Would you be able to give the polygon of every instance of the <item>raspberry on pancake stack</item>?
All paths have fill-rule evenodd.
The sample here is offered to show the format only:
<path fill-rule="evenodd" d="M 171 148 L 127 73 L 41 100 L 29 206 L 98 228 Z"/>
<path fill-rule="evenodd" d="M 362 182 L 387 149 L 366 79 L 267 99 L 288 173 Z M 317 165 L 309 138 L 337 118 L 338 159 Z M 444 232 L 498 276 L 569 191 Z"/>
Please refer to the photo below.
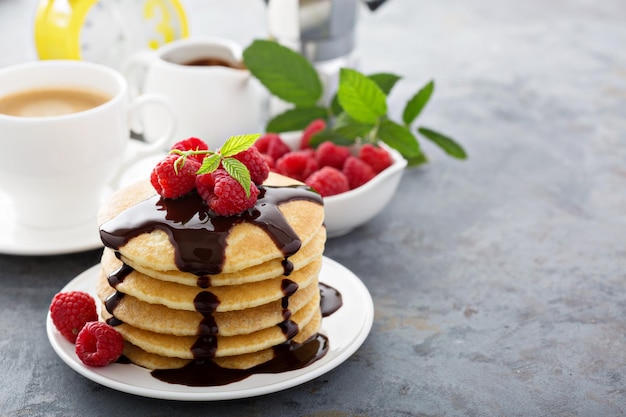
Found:
<path fill-rule="evenodd" d="M 117 191 L 102 208 L 99 215 L 101 237 L 106 247 L 102 257 L 97 292 L 102 303 L 101 316 L 121 333 L 126 343 L 124 354 L 135 364 L 151 369 L 179 369 L 208 363 L 221 369 L 253 369 L 285 357 L 285 352 L 295 352 L 303 366 L 321 357 L 329 346 L 318 332 L 322 321 L 318 280 L 326 237 L 322 199 L 317 193 L 295 180 L 273 173 L 262 166 L 264 159 L 256 157 L 256 149 L 247 145 L 244 150 L 225 144 L 219 153 L 210 153 L 195 141 L 174 145 L 180 157 L 193 161 L 194 170 L 157 166 L 150 181 L 143 181 Z M 246 165 L 252 181 L 247 185 L 238 178 L 238 163 Z M 174 176 L 196 174 L 196 185 L 189 187 L 190 180 Z M 212 165 L 207 173 L 195 168 Z M 163 188 L 175 192 L 164 197 Z M 233 215 L 233 207 L 243 207 Z M 196 159 L 204 151 L 208 156 Z M 216 381 L 202 381 L 208 386 Z M 310 358 L 303 359 L 304 350 Z"/>

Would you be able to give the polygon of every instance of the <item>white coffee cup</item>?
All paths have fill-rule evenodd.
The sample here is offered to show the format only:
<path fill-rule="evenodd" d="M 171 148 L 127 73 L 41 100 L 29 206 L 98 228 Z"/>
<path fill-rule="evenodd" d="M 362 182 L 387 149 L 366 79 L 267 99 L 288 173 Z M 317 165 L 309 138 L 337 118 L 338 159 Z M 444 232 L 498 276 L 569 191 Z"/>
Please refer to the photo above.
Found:
<path fill-rule="evenodd" d="M 130 102 L 127 82 L 121 73 L 102 65 L 81 61 L 51 60 L 30 62 L 0 69 L 0 103 L 13 103 L 9 97 L 20 97 L 28 93 L 57 99 L 58 90 L 71 91 L 79 90 L 104 95 L 104 103 L 85 110 L 65 114 L 47 115 L 58 106 L 46 103 L 46 111 L 29 116 L 0 113 L 0 187 L 13 203 L 16 222 L 30 228 L 60 229 L 93 222 L 95 228 L 96 215 L 103 198 L 115 186 L 114 181 L 133 160 L 157 153 L 162 153 L 164 144 L 170 141 L 175 124 L 174 115 L 169 115 L 160 137 L 146 144 L 130 139 L 129 125 L 148 104 L 156 104 L 165 109 L 170 105 L 160 96 L 145 96 Z M 38 101 L 27 103 L 27 108 Z M 63 102 L 61 107 L 74 102 Z"/>
<path fill-rule="evenodd" d="M 146 93 L 159 93 L 168 98 L 177 118 L 178 124 L 174 141 L 193 136 L 202 138 L 212 150 L 222 145 L 231 135 L 260 132 L 262 128 L 263 110 L 263 90 L 261 86 L 242 65 L 242 49 L 238 44 L 228 39 L 213 37 L 192 37 L 174 41 L 163 46 L 155 51 L 145 51 L 130 58 L 124 67 L 124 71 L 132 87 L 136 88 L 139 94 Z M 153 108 L 146 111 L 143 125 L 146 133 L 150 135 L 163 128 L 163 118 L 161 109 Z M 218 59 L 230 65 L 184 65 L 196 60 L 202 60 L 207 58 Z"/>

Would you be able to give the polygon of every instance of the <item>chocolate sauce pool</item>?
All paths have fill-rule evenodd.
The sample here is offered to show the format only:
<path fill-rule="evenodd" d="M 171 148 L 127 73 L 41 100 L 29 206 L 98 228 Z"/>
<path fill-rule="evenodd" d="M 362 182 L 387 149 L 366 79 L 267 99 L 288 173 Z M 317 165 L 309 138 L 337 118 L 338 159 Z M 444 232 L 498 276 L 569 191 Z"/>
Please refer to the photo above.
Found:
<path fill-rule="evenodd" d="M 304 186 L 278 187 L 261 186 L 256 206 L 237 216 L 223 217 L 213 215 L 198 195 L 194 194 L 175 200 L 165 199 L 155 196 L 129 208 L 101 226 L 100 235 L 105 246 L 117 250 L 134 237 L 157 229 L 166 232 L 175 250 L 175 262 L 180 270 L 193 273 L 198 276 L 197 286 L 206 289 L 211 288 L 210 275 L 220 273 L 223 265 L 226 238 L 234 225 L 244 222 L 252 223 L 262 228 L 271 238 L 284 255 L 282 263 L 285 276 L 289 276 L 293 270 L 293 265 L 288 258 L 300 249 L 301 242 L 278 208 L 281 203 L 292 200 L 303 199 L 322 204 L 321 196 Z M 328 350 L 328 338 L 320 333 L 300 344 L 291 340 L 299 331 L 298 325 L 290 319 L 289 299 L 298 289 L 297 283 L 285 278 L 281 286 L 284 296 L 281 302 L 283 321 L 278 325 L 288 341 L 273 348 L 273 359 L 250 369 L 238 370 L 223 368 L 211 360 L 216 353 L 218 328 L 213 315 L 221 301 L 209 290 L 199 292 L 194 301 L 195 309 L 204 316 L 198 328 L 198 338 L 191 350 L 195 359 L 183 368 L 151 371 L 153 376 L 165 382 L 193 386 L 217 386 L 239 381 L 257 373 L 278 373 L 302 368 L 322 358 Z M 341 294 L 332 287 L 320 283 L 321 307 L 323 317 L 327 317 L 342 306 Z M 109 284 L 115 289 L 133 269 L 124 263 L 108 277 Z M 106 309 L 113 315 L 116 308 L 124 297 L 123 293 L 117 291 L 105 300 Z M 120 320 L 114 317 L 107 322 L 112 325 L 123 324 Z"/>
<path fill-rule="evenodd" d="M 303 344 L 288 342 L 274 347 L 274 357 L 269 361 L 249 369 L 243 370 L 223 368 L 210 360 L 203 361 L 199 360 L 192 361 L 180 369 L 157 370 L 151 371 L 154 377 L 165 382 L 193 386 L 219 386 L 242 380 L 254 374 L 265 373 L 280 373 L 303 368 L 321 358 L 327 353 L 329 345 L 326 336 L 318 334 Z"/>

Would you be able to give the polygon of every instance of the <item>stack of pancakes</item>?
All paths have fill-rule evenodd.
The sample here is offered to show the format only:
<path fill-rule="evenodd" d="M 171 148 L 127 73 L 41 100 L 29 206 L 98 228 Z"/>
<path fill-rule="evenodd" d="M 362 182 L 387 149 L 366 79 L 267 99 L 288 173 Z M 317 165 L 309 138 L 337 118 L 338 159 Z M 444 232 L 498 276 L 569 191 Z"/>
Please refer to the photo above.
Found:
<path fill-rule="evenodd" d="M 321 324 L 320 297 L 318 279 L 326 237 L 323 207 L 313 194 L 310 198 L 287 198 L 283 195 L 276 205 L 282 218 L 278 223 L 286 222 L 291 230 L 277 238 L 274 225 L 247 220 L 233 221 L 219 244 L 219 271 L 215 270 L 215 264 L 201 265 L 202 253 L 191 267 L 181 259 L 181 253 L 203 252 L 193 247 L 193 240 L 182 242 L 155 221 L 147 228 L 138 213 L 167 211 L 147 180 L 117 191 L 100 211 L 101 234 L 106 247 L 101 260 L 101 271 L 97 284 L 97 294 L 102 303 L 101 316 L 121 333 L 126 341 L 125 354 L 132 362 L 150 369 L 169 369 L 182 367 L 194 359 L 212 360 L 223 368 L 247 369 L 272 359 L 276 347 L 290 340 L 300 344 L 317 334 Z M 293 180 L 272 173 L 264 185 L 290 190 Z M 200 226 L 190 221 L 175 225 L 181 230 Z M 256 206 L 262 213 L 270 202 L 260 198 Z M 114 232 L 124 236 L 122 240 L 108 239 Z M 274 216 L 260 216 L 264 222 L 272 223 Z M 279 242 L 291 248 L 287 255 Z M 195 215 L 205 222 L 207 217 Z M 176 204 L 185 204 L 184 198 Z"/>

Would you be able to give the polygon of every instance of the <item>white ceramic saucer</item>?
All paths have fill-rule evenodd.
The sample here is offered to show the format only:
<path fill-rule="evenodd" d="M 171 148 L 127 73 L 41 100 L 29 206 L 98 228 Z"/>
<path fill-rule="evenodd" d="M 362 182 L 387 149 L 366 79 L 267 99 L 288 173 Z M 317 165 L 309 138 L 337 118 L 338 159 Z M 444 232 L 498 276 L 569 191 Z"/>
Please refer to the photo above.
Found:
<path fill-rule="evenodd" d="M 40 229 L 30 228 L 16 223 L 14 210 L 9 197 L 6 193 L 0 190 L 0 253 L 14 255 L 53 255 L 64 254 L 96 249 L 102 246 L 95 218 L 91 221 L 68 228 L 60 229 Z M 152 168 L 162 156 L 158 155 L 140 160 L 128 168 L 122 175 L 119 182 L 119 186 L 123 186 L 142 178 L 147 178 Z"/>
<path fill-rule="evenodd" d="M 0 253 L 16 255 L 54 255 L 94 249 L 102 246 L 95 220 L 69 228 L 59 229 L 40 229 L 30 228 L 16 223 L 14 210 L 10 200 L 6 193 L 0 191 Z"/>

